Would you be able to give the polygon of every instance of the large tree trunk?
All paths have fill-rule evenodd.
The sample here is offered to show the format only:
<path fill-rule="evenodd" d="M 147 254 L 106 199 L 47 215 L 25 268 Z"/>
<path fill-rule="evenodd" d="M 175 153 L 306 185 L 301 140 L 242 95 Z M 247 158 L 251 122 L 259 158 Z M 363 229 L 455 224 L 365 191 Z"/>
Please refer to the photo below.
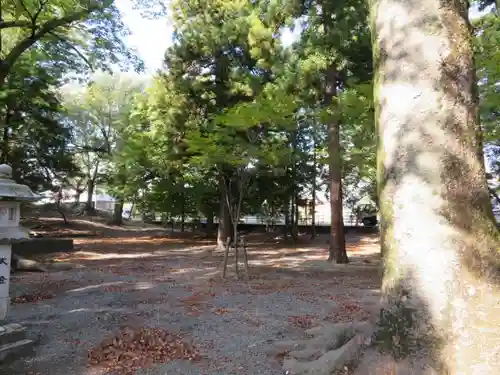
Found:
<path fill-rule="evenodd" d="M 205 210 L 204 215 L 206 218 L 206 223 L 205 232 L 208 234 L 212 234 L 214 226 L 214 212 L 212 211 L 212 207 L 209 207 Z"/>
<path fill-rule="evenodd" d="M 95 209 L 93 202 L 93 197 L 95 186 L 95 182 L 93 178 L 89 178 L 87 184 L 87 199 L 85 207 L 85 211 L 88 213 L 92 213 L 96 210 Z"/>
<path fill-rule="evenodd" d="M 316 205 L 316 196 L 317 184 L 316 179 L 317 179 L 316 148 L 316 141 L 314 135 L 313 137 L 314 146 L 313 153 L 313 170 L 312 187 L 312 191 L 311 214 L 311 239 L 315 239 L 316 235 L 316 223 L 315 219 Z"/>
<path fill-rule="evenodd" d="M 328 260 L 340 264 L 348 263 L 348 259 L 345 244 L 343 217 L 341 167 L 340 127 L 340 123 L 334 114 L 330 120 L 328 127 L 328 150 L 330 189 L 330 204 L 331 224 L 329 246 L 329 256 Z M 333 67 L 329 67 L 325 73 L 326 82 L 325 97 L 325 105 L 331 105 L 333 100 L 337 93 L 336 84 L 337 86 L 337 72 Z"/>
<path fill-rule="evenodd" d="M 371 9 L 376 76 L 375 85 L 376 111 L 379 141 L 379 192 L 381 213 L 382 249 L 384 261 L 383 306 L 376 342 L 386 348 L 395 358 L 407 356 L 407 374 L 497 374 L 500 367 L 500 312 L 498 279 L 493 282 L 492 271 L 498 259 L 498 233 L 493 222 L 483 162 L 481 132 L 478 120 L 478 105 L 467 1 L 421 0 L 406 2 L 391 0 L 374 0 Z M 377 374 L 375 364 L 370 362 L 371 374 Z M 417 369 L 417 365 L 427 365 L 427 370 Z"/>
<path fill-rule="evenodd" d="M 225 179 L 221 177 L 219 182 L 220 196 L 220 203 L 219 220 L 217 236 L 217 246 L 220 250 L 224 249 L 226 244 L 227 238 L 232 236 L 231 219 L 226 195 L 227 193 L 231 194 L 226 184 Z"/>

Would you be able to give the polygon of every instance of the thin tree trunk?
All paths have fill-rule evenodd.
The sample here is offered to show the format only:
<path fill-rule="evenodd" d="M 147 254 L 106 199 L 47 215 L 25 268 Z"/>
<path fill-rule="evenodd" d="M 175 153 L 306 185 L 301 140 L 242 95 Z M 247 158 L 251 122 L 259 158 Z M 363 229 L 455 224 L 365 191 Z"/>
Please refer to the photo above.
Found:
<path fill-rule="evenodd" d="M 238 230 L 239 219 L 241 214 L 241 210 L 243 199 L 248 181 L 244 175 L 245 171 L 241 169 L 240 173 L 236 173 L 232 176 L 234 179 L 233 184 L 227 183 L 225 181 L 226 191 L 226 200 L 230 215 L 232 226 L 232 244 L 234 245 L 235 259 L 235 272 L 238 279 L 239 277 L 239 248 L 240 242 Z M 224 256 L 222 277 L 225 278 L 227 265 L 228 255 L 230 246 L 227 248 L 227 244 L 231 243 L 231 239 L 229 236 L 226 243 L 226 250 Z M 247 255 L 245 245 L 242 249 L 243 252 L 246 277 L 247 281 L 249 278 L 249 272 Z"/>
<path fill-rule="evenodd" d="M 0 160 L 1 163 L 6 164 L 8 163 L 9 159 L 9 131 L 8 120 L 6 120 L 6 124 L 3 130 L 2 148 L 2 152 Z M 7 114 L 6 119 L 8 116 Z"/>
<path fill-rule="evenodd" d="M 491 219 L 492 212 L 485 175 L 480 128 L 478 118 L 478 100 L 469 22 L 467 18 L 469 3 L 465 1 L 425 0 L 406 2 L 391 0 L 374 0 L 371 9 L 374 55 L 376 71 L 375 88 L 377 128 L 380 141 L 378 156 L 379 175 L 378 179 L 384 273 L 382 289 L 384 302 L 376 342 L 395 357 L 406 357 L 406 362 L 401 365 L 408 374 L 497 374 L 500 367 L 499 343 L 500 327 L 499 282 L 494 277 L 493 269 L 498 270 L 498 232 Z M 379 365 L 370 360 L 370 369 Z"/>
<path fill-rule="evenodd" d="M 345 244 L 343 217 L 342 197 L 341 162 L 340 131 L 340 124 L 336 112 L 331 118 L 328 127 L 328 142 L 329 164 L 330 194 L 330 228 L 329 261 L 333 261 L 341 264 L 348 263 L 348 259 Z M 329 67 L 325 73 L 326 82 L 325 95 L 325 105 L 331 106 L 333 102 L 333 98 L 337 95 L 337 72 L 333 67 Z"/>
<path fill-rule="evenodd" d="M 233 226 L 233 237 L 235 256 L 235 272 L 238 279 L 239 277 L 239 245 L 242 244 L 243 245 L 241 249 L 242 250 L 245 269 L 245 277 L 248 281 L 250 276 L 249 269 L 248 260 L 245 246 L 243 241 L 240 242 L 240 237 L 238 231 L 239 220 L 241 213 L 241 209 L 246 188 L 246 185 L 248 182 L 243 174 L 244 172 L 243 170 L 238 177 L 238 182 L 236 187 L 232 193 L 237 197 L 237 201 L 234 203 L 233 207 L 230 208 L 232 213 L 231 218 Z M 228 197 L 227 201 L 230 202 L 229 197 Z"/>
<path fill-rule="evenodd" d="M 285 221 L 284 226 L 284 239 L 287 240 L 288 238 L 290 222 L 290 200 L 289 197 L 285 203 L 284 212 L 284 217 Z"/>
<path fill-rule="evenodd" d="M 299 216 L 299 201 L 298 188 L 296 188 L 296 191 L 294 199 L 295 205 L 295 229 L 294 231 L 296 239 L 298 238 L 298 234 L 299 232 L 298 228 L 300 223 L 299 222 L 300 217 Z"/>
<path fill-rule="evenodd" d="M 184 232 L 185 230 L 185 198 L 184 191 L 181 195 L 181 229 L 180 227 L 181 232 Z"/>
<path fill-rule="evenodd" d="M 230 239 L 232 235 L 231 226 L 231 222 L 229 208 L 227 204 L 226 193 L 228 188 L 224 178 L 221 176 L 219 182 L 220 197 L 219 220 L 217 238 L 217 247 L 222 250 L 225 246 L 228 236 Z"/>
<path fill-rule="evenodd" d="M 297 209 L 296 211 L 297 203 L 297 189 L 298 189 L 296 181 L 297 177 L 297 154 L 296 156 L 297 148 L 297 134 L 298 130 L 297 129 L 292 132 L 291 136 L 292 156 L 292 169 L 291 173 L 292 191 L 290 212 L 291 226 L 291 236 L 294 241 L 296 241 L 298 237 L 297 222 Z"/>
<path fill-rule="evenodd" d="M 311 214 L 311 239 L 315 239 L 316 237 L 316 223 L 315 219 L 316 203 L 316 199 L 317 181 L 316 183 L 317 175 L 317 171 L 316 166 L 317 168 L 316 159 L 316 142 L 314 136 L 313 138 L 313 143 L 314 141 L 313 150 L 313 168 L 312 187 L 312 191 Z"/>
<path fill-rule="evenodd" d="M 135 207 L 136 200 L 136 197 L 134 197 L 132 203 L 129 213 L 128 217 L 129 221 L 133 216 L 133 212 Z"/>
<path fill-rule="evenodd" d="M 235 272 L 238 279 L 239 277 L 239 257 L 238 240 L 239 242 L 238 233 L 238 219 L 236 213 L 236 209 L 234 210 L 235 214 L 234 214 L 232 219 L 233 229 L 233 238 L 235 257 Z"/>
<path fill-rule="evenodd" d="M 290 200 L 291 200 L 290 211 L 290 227 L 291 225 L 290 232 L 291 236 L 294 242 L 297 241 L 298 236 L 296 212 L 296 195 L 295 191 L 296 187 L 294 187 L 292 196 Z"/>
<path fill-rule="evenodd" d="M 273 203 L 271 206 L 271 231 L 275 231 L 276 229 L 276 219 L 275 221 L 276 215 L 276 209 Z"/>
<path fill-rule="evenodd" d="M 63 188 L 61 187 L 60 186 L 56 194 L 56 207 L 63 220 L 64 224 L 65 225 L 69 225 L 69 221 L 68 221 L 66 213 L 64 211 L 64 207 L 62 206 L 63 194 Z"/>

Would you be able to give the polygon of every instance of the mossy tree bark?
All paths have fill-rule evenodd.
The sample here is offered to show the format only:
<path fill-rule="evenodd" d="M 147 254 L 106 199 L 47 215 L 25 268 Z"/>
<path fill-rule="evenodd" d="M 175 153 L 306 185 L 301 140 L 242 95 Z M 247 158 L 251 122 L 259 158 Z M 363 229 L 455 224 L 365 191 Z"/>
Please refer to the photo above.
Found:
<path fill-rule="evenodd" d="M 495 374 L 500 366 L 498 339 L 500 335 L 500 312 L 498 284 L 494 277 L 495 261 L 498 257 L 498 232 L 493 222 L 485 175 L 480 126 L 478 120 L 478 104 L 467 0 L 419 0 L 408 2 L 389 0 L 371 0 L 371 17 L 376 78 L 375 83 L 376 113 L 379 141 L 379 193 L 381 213 L 382 249 L 384 261 L 383 306 L 376 341 L 396 358 L 405 357 L 428 368 L 411 373 L 464 374 Z"/>

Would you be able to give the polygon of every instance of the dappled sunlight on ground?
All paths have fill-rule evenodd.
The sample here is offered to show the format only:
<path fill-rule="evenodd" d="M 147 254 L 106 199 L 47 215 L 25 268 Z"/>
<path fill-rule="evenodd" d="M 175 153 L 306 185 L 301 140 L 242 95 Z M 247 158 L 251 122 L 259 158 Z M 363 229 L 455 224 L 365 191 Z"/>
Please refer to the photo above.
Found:
<path fill-rule="evenodd" d="M 111 252 L 101 252 L 97 251 L 78 251 L 53 259 L 57 261 L 61 261 L 69 259 L 78 260 L 99 260 L 122 259 L 132 259 L 158 257 L 173 255 L 171 250 L 148 252 L 127 253 L 121 252 L 109 253 Z M 189 252 L 193 256 L 204 253 L 207 249 L 211 249 L 213 247 L 196 246 L 183 248 L 183 252 Z"/>
<path fill-rule="evenodd" d="M 125 244 L 144 245 L 153 245 L 157 246 L 166 245 L 173 245 L 177 244 L 182 245 L 190 244 L 205 245 L 212 244 L 215 242 L 212 240 L 208 240 L 204 241 L 200 240 L 196 240 L 162 237 L 146 236 L 148 237 L 125 237 L 103 238 L 83 238 L 75 239 L 75 244 L 84 245 L 114 245 Z"/>
<path fill-rule="evenodd" d="M 70 228 L 75 227 L 91 227 L 105 229 L 109 229 L 120 232 L 146 232 L 162 230 L 164 231 L 164 228 L 151 224 L 146 224 L 142 222 L 125 221 L 124 224 L 119 226 L 106 223 L 107 219 L 97 216 L 93 217 L 81 218 L 70 218 L 70 224 L 64 227 Z M 38 222 L 43 222 L 45 226 L 49 227 L 52 226 L 56 226 L 60 227 L 63 226 L 62 221 L 60 216 L 54 217 L 41 215 L 36 217 Z M 30 223 L 35 222 L 34 218 L 29 218 L 24 220 L 28 227 Z"/>
<path fill-rule="evenodd" d="M 265 343 L 284 333 L 299 335 L 305 328 L 325 322 L 364 320 L 378 304 L 380 282 L 377 264 L 379 258 L 377 238 L 348 236 L 348 252 L 352 264 L 337 266 L 325 261 L 328 253 L 325 238 L 293 247 L 279 241 L 267 242 L 255 235 L 256 242 L 248 241 L 250 280 L 235 279 L 234 254 L 230 253 L 227 279 L 221 280 L 221 264 L 224 252 L 217 250 L 211 241 L 173 238 L 154 236 L 115 236 L 110 238 L 78 239 L 78 252 L 58 254 L 52 259 L 83 267 L 64 272 L 14 274 L 12 278 L 13 297 L 18 299 L 12 306 L 12 315 L 18 321 L 27 325 L 32 333 L 43 332 L 46 339 L 37 350 L 37 357 L 28 364 L 15 364 L 4 372 L 14 375 L 24 375 L 30 371 L 57 375 L 78 374 L 102 374 L 98 368 L 88 368 L 87 351 L 96 349 L 104 339 L 124 325 L 136 327 L 155 327 L 174 332 L 188 332 L 201 351 L 204 359 L 189 369 L 176 361 L 150 374 L 178 373 L 233 374 L 251 374 L 251 359 L 266 367 L 268 375 L 281 374 L 281 367 L 264 352 Z M 358 268 L 366 261 L 370 262 L 367 269 Z M 114 358 L 121 362 L 119 351 Z"/>
<path fill-rule="evenodd" d="M 224 251 L 216 249 L 213 241 L 203 240 L 156 237 L 119 237 L 92 239 L 78 239 L 74 241 L 82 250 L 71 253 L 60 254 L 53 260 L 83 264 L 88 267 L 94 267 L 105 266 L 114 268 L 127 266 L 131 268 L 142 269 L 146 272 L 159 268 L 166 267 L 161 260 L 166 257 L 195 263 L 194 269 L 201 271 L 217 268 L 222 260 Z M 251 267 L 262 267 L 291 269 L 308 268 L 335 269 L 343 266 L 329 263 L 325 261 L 328 255 L 328 244 L 321 238 L 307 246 L 303 244 L 297 247 L 276 243 L 248 243 L 247 250 Z M 351 267 L 377 267 L 380 263 L 380 255 L 378 239 L 375 235 L 348 237 L 347 248 Z M 230 250 L 229 269 L 234 268 L 234 250 Z M 184 270 L 170 271 L 180 273 L 195 272 L 191 267 Z M 214 275 L 212 271 L 206 273 Z M 198 275 L 202 278 L 208 277 Z"/>

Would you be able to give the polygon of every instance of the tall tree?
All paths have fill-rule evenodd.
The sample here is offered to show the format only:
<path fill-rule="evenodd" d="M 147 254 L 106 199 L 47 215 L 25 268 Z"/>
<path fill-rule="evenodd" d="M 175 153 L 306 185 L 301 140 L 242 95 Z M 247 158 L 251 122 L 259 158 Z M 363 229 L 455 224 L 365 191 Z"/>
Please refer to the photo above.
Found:
<path fill-rule="evenodd" d="M 371 52 L 367 16 L 368 12 L 366 2 L 357 0 L 346 0 L 334 2 L 319 0 L 309 2 L 298 2 L 296 17 L 300 16 L 304 19 L 302 35 L 297 50 L 302 56 L 301 66 L 307 69 L 307 74 L 304 78 L 307 85 L 315 88 L 315 99 L 323 104 L 324 112 L 321 118 L 322 122 L 327 125 L 327 142 L 329 175 L 328 179 L 331 220 L 329 260 L 338 263 L 348 263 L 345 245 L 343 217 L 342 186 L 342 157 L 341 136 L 343 122 L 339 99 L 339 95 L 354 82 L 365 82 L 371 78 Z"/>
<path fill-rule="evenodd" d="M 379 201 L 381 210 L 382 249 L 384 262 L 383 293 L 386 304 L 382 311 L 377 338 L 380 345 L 396 357 L 407 356 L 410 360 L 408 373 L 426 373 L 422 365 L 437 374 L 495 374 L 499 369 L 498 344 L 499 326 L 498 282 L 493 279 L 493 268 L 498 266 L 498 233 L 493 221 L 485 175 L 482 148 L 482 134 L 478 119 L 478 99 L 467 1 L 423 0 L 403 3 L 391 0 L 374 0 L 371 5 L 374 59 L 376 69 L 375 92 L 378 133 Z"/>
<path fill-rule="evenodd" d="M 7 77 L 21 56 L 28 50 L 42 43 L 46 46 L 45 52 L 54 60 L 71 65 L 85 64 L 94 69 L 102 67 L 110 61 L 117 63 L 129 61 L 122 56 L 133 57 L 123 43 L 122 38 L 127 32 L 120 18 L 120 14 L 112 0 L 78 0 L 74 1 L 66 0 L 43 0 L 39 1 L 17 0 L 1 0 L 0 5 L 0 90 L 4 85 Z"/>
<path fill-rule="evenodd" d="M 203 136 L 217 131 L 220 136 L 245 139 L 247 133 L 231 127 L 222 126 L 213 121 L 214 116 L 239 103 L 252 100 L 261 90 L 263 83 L 272 79 L 270 67 L 279 54 L 272 53 L 279 51 L 279 42 L 273 39 L 276 26 L 273 19 L 266 18 L 261 3 L 221 1 L 202 3 L 195 1 L 176 2 L 172 5 L 175 30 L 174 36 L 175 42 L 166 55 L 166 64 L 169 69 L 168 74 L 174 82 L 177 90 L 184 94 L 195 117 L 199 118 L 195 131 Z M 231 164 L 219 159 L 214 167 L 219 171 L 220 205 L 218 241 L 219 246 L 223 246 L 227 237 L 231 236 L 231 223 L 227 195 L 231 193 L 229 189 L 229 183 L 236 171 Z"/>
<path fill-rule="evenodd" d="M 94 75 L 94 81 L 86 87 L 78 86 L 67 86 L 64 91 L 67 120 L 71 126 L 76 157 L 85 174 L 87 189 L 86 211 L 91 212 L 93 208 L 92 200 L 96 184 L 100 179 L 105 183 L 104 175 L 109 179 L 114 178 L 120 179 L 124 177 L 123 165 L 113 163 L 113 156 L 123 148 L 123 138 L 128 128 L 134 102 L 134 95 L 140 91 L 140 84 L 123 76 L 113 76 L 106 74 Z M 120 202 L 123 197 L 118 197 Z"/>
<path fill-rule="evenodd" d="M 0 112 L 4 112 L 0 151 L 0 162 L 12 165 L 16 180 L 21 181 L 36 190 L 43 190 L 52 189 L 57 175 L 60 183 L 62 176 L 68 177 L 77 172 L 70 146 L 70 138 L 71 132 L 64 120 L 60 100 L 55 89 L 61 82 L 61 69 L 45 59 L 45 55 L 38 50 L 32 50 L 22 56 L 12 71 L 9 79 L 5 87 L 4 95 L 0 95 Z"/>

